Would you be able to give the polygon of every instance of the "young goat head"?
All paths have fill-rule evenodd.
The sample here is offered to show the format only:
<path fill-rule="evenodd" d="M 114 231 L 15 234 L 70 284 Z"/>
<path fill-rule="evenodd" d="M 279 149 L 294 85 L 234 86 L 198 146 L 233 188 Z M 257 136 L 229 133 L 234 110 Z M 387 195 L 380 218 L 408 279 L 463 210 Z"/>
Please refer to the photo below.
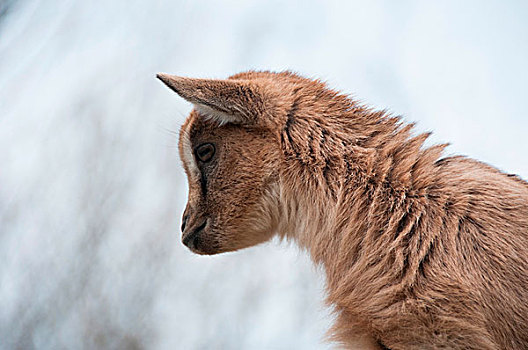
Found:
<path fill-rule="evenodd" d="M 239 75 L 237 80 L 223 80 L 191 79 L 161 74 L 157 76 L 172 89 L 196 106 L 180 130 L 179 151 L 189 182 L 189 199 L 182 220 L 182 242 L 194 252 L 200 254 L 213 254 L 235 250 L 255 245 L 271 238 L 277 228 L 276 218 L 273 214 L 277 205 L 277 186 L 280 157 L 279 143 L 274 141 L 273 131 L 268 127 L 273 121 L 272 91 L 268 91 L 246 79 L 252 75 Z"/>
<path fill-rule="evenodd" d="M 245 72 L 225 80 L 193 79 L 161 74 L 157 77 L 195 107 L 180 130 L 179 150 L 189 182 L 189 199 L 182 221 L 182 242 L 197 254 L 215 254 L 249 247 L 268 240 L 275 234 L 292 239 L 309 252 L 314 262 L 324 267 L 328 286 L 328 302 L 334 306 L 338 316 L 332 332 L 333 337 L 348 347 L 404 349 L 446 348 L 461 349 L 528 349 L 528 183 L 516 176 L 505 174 L 485 164 L 463 157 L 440 158 L 445 145 L 422 147 L 429 134 L 411 135 L 412 127 L 385 113 L 371 110 L 315 81 L 291 73 Z"/>

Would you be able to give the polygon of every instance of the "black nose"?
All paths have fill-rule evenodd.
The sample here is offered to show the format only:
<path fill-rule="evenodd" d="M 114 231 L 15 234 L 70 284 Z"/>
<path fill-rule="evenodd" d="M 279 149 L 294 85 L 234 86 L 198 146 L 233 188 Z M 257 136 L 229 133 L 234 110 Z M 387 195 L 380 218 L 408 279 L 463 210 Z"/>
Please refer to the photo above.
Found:
<path fill-rule="evenodd" d="M 181 229 L 182 233 L 184 231 L 189 218 L 189 215 L 185 215 L 182 220 Z"/>
<path fill-rule="evenodd" d="M 182 241 L 184 245 L 188 247 L 189 248 L 195 248 L 196 246 L 195 242 L 199 234 L 205 227 L 207 223 L 207 220 L 204 220 L 202 224 L 201 224 L 189 233 L 183 237 Z"/>

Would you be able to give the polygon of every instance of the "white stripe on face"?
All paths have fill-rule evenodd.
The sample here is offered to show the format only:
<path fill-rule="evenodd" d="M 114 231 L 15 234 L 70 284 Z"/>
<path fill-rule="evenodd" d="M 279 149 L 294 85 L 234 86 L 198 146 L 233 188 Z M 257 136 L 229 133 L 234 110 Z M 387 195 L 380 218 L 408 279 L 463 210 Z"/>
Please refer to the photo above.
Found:
<path fill-rule="evenodd" d="M 190 138 L 190 130 L 192 123 L 189 123 L 186 128 L 183 132 L 182 138 L 183 152 L 183 161 L 186 165 L 189 171 L 190 175 L 192 181 L 199 181 L 200 177 L 200 172 L 198 168 L 194 158 L 192 146 Z"/>

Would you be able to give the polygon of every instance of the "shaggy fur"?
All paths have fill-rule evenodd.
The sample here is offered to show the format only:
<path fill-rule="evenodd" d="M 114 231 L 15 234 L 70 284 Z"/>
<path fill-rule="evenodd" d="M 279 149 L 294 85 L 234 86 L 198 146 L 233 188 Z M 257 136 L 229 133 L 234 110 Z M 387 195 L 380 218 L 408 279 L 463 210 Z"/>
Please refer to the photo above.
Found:
<path fill-rule="evenodd" d="M 493 167 L 465 157 L 442 157 L 443 144 L 427 148 L 421 147 L 429 134 L 412 135 L 412 126 L 383 112 L 371 110 L 328 88 L 323 83 L 306 79 L 291 73 L 247 72 L 222 80 L 190 79 L 161 74 L 159 78 L 181 96 L 196 106 L 182 128 L 180 150 L 189 181 L 189 201 L 184 215 L 183 240 L 195 253 L 212 254 L 244 248 L 268 240 L 275 234 L 295 241 L 309 252 L 314 262 L 324 267 L 327 279 L 328 301 L 337 311 L 337 322 L 330 333 L 347 348 L 372 349 L 527 349 L 528 343 L 528 183 L 516 176 L 503 173 Z M 201 143 L 214 143 L 216 151 L 213 161 L 202 163 L 192 154 Z"/>

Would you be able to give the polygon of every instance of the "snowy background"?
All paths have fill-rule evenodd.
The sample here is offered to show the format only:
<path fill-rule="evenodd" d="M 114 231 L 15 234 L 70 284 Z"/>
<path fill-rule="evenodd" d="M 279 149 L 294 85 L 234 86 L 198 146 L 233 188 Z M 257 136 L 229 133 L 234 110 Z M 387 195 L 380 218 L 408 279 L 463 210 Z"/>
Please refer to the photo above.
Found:
<path fill-rule="evenodd" d="M 449 153 L 466 154 L 528 179 L 528 1 L 277 1 L 134 1 L 0 0 L 0 349 L 317 349 L 332 348 L 322 340 L 333 318 L 324 304 L 323 276 L 304 253 L 291 246 L 274 242 L 236 253 L 210 257 L 193 256 L 180 242 L 179 224 L 188 188 L 177 154 L 177 131 L 191 107 L 155 79 L 156 72 L 202 77 L 224 77 L 248 69 L 293 70 L 310 77 L 318 77 L 370 104 L 417 122 L 419 131 L 434 130 L 433 142 L 451 141 Z"/>

